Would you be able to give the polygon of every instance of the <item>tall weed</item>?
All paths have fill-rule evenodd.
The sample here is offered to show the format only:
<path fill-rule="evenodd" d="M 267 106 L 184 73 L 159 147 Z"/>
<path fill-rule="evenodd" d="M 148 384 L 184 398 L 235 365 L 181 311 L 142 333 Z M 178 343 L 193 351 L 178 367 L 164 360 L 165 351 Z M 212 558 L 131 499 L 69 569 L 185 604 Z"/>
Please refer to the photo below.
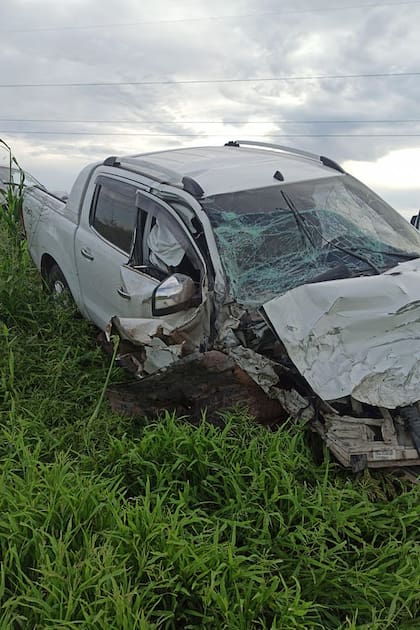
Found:
<path fill-rule="evenodd" d="M 20 221 L 21 219 L 21 208 L 25 179 L 24 173 L 13 154 L 10 147 L 0 137 L 0 148 L 6 152 L 6 157 L 9 173 L 9 182 L 5 191 L 0 190 L 0 205 L 2 216 L 2 227 L 6 230 L 8 237 L 12 240 L 14 248 L 20 253 L 21 249 L 18 245 L 21 240 L 22 232 Z M 16 182 L 15 172 L 18 174 Z"/>

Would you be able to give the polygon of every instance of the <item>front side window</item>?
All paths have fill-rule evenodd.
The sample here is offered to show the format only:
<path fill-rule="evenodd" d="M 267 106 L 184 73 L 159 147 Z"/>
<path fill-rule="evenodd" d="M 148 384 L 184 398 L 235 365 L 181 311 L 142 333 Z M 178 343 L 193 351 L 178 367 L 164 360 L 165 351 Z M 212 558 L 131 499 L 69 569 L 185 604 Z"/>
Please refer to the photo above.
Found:
<path fill-rule="evenodd" d="M 139 265 L 143 267 L 145 272 L 160 279 L 175 273 L 180 273 L 190 276 L 194 281 L 199 282 L 201 276 L 200 269 L 200 262 L 188 237 L 185 227 L 177 223 L 162 206 L 149 196 L 137 194 L 137 203 L 139 211 L 138 216 L 137 237 L 133 253 L 134 266 Z"/>
<path fill-rule="evenodd" d="M 108 241 L 126 253 L 130 253 L 131 249 L 137 214 L 136 201 L 136 188 L 128 184 L 104 177 L 99 177 L 97 183 L 97 187 L 95 192 L 91 216 L 91 224 L 98 233 Z"/>

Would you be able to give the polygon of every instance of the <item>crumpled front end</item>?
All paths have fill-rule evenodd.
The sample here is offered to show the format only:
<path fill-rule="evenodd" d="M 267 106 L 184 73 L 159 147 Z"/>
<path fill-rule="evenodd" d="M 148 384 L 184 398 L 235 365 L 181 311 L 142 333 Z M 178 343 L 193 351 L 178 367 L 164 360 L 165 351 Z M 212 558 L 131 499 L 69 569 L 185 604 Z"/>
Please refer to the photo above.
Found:
<path fill-rule="evenodd" d="M 340 462 L 356 471 L 368 467 L 420 465 L 420 429 L 419 401 L 420 351 L 420 260 L 402 264 L 384 274 L 303 285 L 265 304 L 261 313 L 251 313 L 234 302 L 216 304 L 213 294 L 190 318 L 181 313 L 169 319 L 130 320 L 114 317 L 112 325 L 122 339 L 119 358 L 139 377 L 139 382 L 111 390 L 109 397 L 115 409 L 136 415 L 150 415 L 169 408 L 198 420 L 203 409 L 207 409 L 207 418 L 219 423 L 221 412 L 236 404 L 245 404 L 259 421 L 270 424 L 284 422 L 288 417 L 317 431 Z"/>
<path fill-rule="evenodd" d="M 381 275 L 338 280 L 301 286 L 265 304 L 264 311 L 287 349 L 290 357 L 300 372 L 319 396 L 325 400 L 333 400 L 350 395 L 357 400 L 370 405 L 392 409 L 417 403 L 420 396 L 420 260 L 415 263 L 405 263 Z"/>
<path fill-rule="evenodd" d="M 418 402 L 420 398 L 420 259 L 402 264 L 380 275 L 344 279 L 300 286 L 264 305 L 264 312 L 285 347 L 292 362 L 317 396 L 342 413 L 338 419 L 325 413 L 321 428 L 327 443 L 343 463 L 350 464 L 351 456 L 361 455 L 362 463 L 372 465 L 419 463 L 420 429 Z"/>

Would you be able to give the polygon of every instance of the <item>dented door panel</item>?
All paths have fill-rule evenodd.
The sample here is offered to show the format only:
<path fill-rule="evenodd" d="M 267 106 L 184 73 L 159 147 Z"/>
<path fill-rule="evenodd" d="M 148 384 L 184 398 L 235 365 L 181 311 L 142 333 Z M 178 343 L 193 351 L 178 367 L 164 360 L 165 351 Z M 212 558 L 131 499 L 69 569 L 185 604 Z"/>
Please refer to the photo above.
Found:
<path fill-rule="evenodd" d="M 159 284 L 159 280 L 139 270 L 128 265 L 122 265 L 120 268 L 120 284 L 121 288 L 120 297 L 126 300 L 125 315 L 127 317 L 152 318 L 152 296 L 155 289 Z M 121 311 L 114 312 L 122 315 Z"/>

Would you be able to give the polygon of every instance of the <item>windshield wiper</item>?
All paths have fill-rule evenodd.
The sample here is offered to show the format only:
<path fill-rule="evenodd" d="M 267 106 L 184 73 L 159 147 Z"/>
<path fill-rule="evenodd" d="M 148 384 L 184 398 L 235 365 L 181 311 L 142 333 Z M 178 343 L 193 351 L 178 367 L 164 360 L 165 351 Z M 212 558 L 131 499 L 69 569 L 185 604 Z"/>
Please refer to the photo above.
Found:
<path fill-rule="evenodd" d="M 345 264 L 341 263 L 336 266 L 309 279 L 305 282 L 308 284 L 323 282 L 328 281 L 353 277 L 353 275 Z"/>
<path fill-rule="evenodd" d="M 280 190 L 280 193 L 284 199 L 287 205 L 292 212 L 295 218 L 296 222 L 312 246 L 315 247 L 315 243 L 314 243 L 310 234 L 305 224 L 305 220 L 300 213 L 288 195 L 282 190 Z"/>
<path fill-rule="evenodd" d="M 413 252 L 406 253 L 402 252 L 381 251 L 364 248 L 361 248 L 365 251 L 378 254 L 385 256 L 394 256 L 392 257 L 400 258 L 406 260 L 412 260 L 418 258 L 420 258 L 420 254 Z"/>
<path fill-rule="evenodd" d="M 380 269 L 367 257 L 349 248 L 344 247 L 327 239 L 315 225 L 311 224 L 312 229 L 315 230 L 322 240 L 333 248 L 337 249 L 355 258 L 364 262 L 374 270 L 377 275 L 381 274 Z M 287 204 L 293 213 L 297 221 L 299 220 L 301 226 L 313 246 L 315 246 L 304 222 L 305 221 L 289 196 L 284 191 L 280 191 Z"/>

